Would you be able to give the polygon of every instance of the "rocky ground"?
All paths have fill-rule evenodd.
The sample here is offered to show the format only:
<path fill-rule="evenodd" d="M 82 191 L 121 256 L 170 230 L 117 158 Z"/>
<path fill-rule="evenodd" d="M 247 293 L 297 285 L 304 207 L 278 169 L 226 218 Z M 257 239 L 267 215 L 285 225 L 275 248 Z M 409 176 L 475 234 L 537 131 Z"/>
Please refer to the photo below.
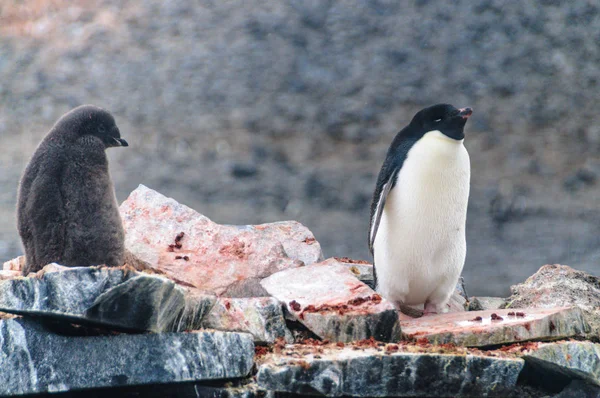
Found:
<path fill-rule="evenodd" d="M 50 392 L 67 397 L 113 396 L 118 397 L 292 397 L 296 396 L 411 397 L 600 397 L 600 279 L 564 265 L 546 265 L 522 283 L 512 287 L 511 297 L 468 297 L 458 286 L 445 313 L 414 318 L 401 313 L 367 284 L 372 281 L 372 265 L 345 257 L 323 260 L 320 244 L 306 227 L 296 222 L 240 226 L 220 225 L 180 203 L 142 186 L 132 193 L 120 209 L 126 232 L 127 264 L 120 267 L 66 267 L 51 263 L 39 272 L 22 277 L 23 257 L 5 262 L 0 272 L 0 396 L 38 395 Z M 196 272 L 210 267 L 212 272 Z"/>
<path fill-rule="evenodd" d="M 95 103 L 112 111 L 131 148 L 110 151 L 111 168 L 120 202 L 140 183 L 167 193 L 221 223 L 238 224 L 297 219 L 316 233 L 326 256 L 349 256 L 370 260 L 367 248 L 368 207 L 376 175 L 390 140 L 418 109 L 442 101 L 476 109 L 467 127 L 467 146 L 471 154 L 473 177 L 467 229 L 469 246 L 464 276 L 472 294 L 507 295 L 509 285 L 524 279 L 544 263 L 567 263 L 594 273 L 600 256 L 599 178 L 600 117 L 597 111 L 600 52 L 594 33 L 600 29 L 599 7 L 594 1 L 546 2 L 461 1 L 445 4 L 423 1 L 323 1 L 239 2 L 130 0 L 25 0 L 0 3 L 0 208 L 0 254 L 6 259 L 21 253 L 14 225 L 14 206 L 19 175 L 41 137 L 61 114 L 81 103 Z"/>

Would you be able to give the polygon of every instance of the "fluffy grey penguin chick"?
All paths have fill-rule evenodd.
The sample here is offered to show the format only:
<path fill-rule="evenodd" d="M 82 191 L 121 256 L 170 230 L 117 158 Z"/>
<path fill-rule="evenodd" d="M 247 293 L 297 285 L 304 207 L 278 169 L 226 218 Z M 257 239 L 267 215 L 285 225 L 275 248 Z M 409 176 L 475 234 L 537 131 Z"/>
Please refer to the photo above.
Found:
<path fill-rule="evenodd" d="M 374 268 L 377 291 L 397 305 L 425 305 L 424 314 L 439 313 L 444 311 L 463 268 L 466 254 L 465 226 L 470 185 L 470 159 L 464 144 L 464 126 L 472 112 L 471 108 L 458 109 L 448 104 L 438 104 L 419 111 L 408 125 L 398 133 L 392 142 L 378 177 L 371 207 L 369 246 L 374 258 Z"/>
<path fill-rule="evenodd" d="M 124 233 L 113 186 L 110 178 L 105 148 L 129 145 L 123 139 L 112 115 L 107 111 L 93 105 L 83 105 L 72 110 L 61 117 L 38 146 L 25 170 L 20 183 L 17 208 L 17 224 L 26 254 L 26 265 L 22 273 L 36 272 L 49 263 L 55 262 L 67 266 L 86 266 L 104 264 L 111 266 L 119 266 L 124 264 Z"/>

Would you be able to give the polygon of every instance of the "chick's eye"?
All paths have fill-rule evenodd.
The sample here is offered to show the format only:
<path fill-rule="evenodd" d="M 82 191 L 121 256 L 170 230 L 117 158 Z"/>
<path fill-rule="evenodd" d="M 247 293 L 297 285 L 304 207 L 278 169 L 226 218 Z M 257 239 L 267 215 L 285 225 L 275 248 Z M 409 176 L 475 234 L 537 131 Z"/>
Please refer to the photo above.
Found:
<path fill-rule="evenodd" d="M 441 121 L 442 119 L 441 118 L 439 119 L 434 120 L 435 123 L 437 123 Z"/>
<path fill-rule="evenodd" d="M 100 125 L 98 128 L 98 130 L 100 133 L 104 133 L 106 130 L 104 125 Z"/>

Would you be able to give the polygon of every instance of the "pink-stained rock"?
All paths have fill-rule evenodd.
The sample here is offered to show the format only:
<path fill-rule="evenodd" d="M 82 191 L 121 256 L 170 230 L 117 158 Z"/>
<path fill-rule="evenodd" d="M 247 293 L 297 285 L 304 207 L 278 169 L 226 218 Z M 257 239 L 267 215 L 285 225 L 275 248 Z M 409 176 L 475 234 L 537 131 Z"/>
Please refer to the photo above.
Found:
<path fill-rule="evenodd" d="M 512 296 L 507 299 L 506 308 L 517 309 L 529 307 L 538 308 L 549 308 L 561 306 L 577 306 L 583 309 L 587 320 L 591 327 L 590 336 L 596 338 L 600 337 L 600 278 L 564 265 L 543 265 L 537 272 L 522 283 L 511 287 Z"/>
<path fill-rule="evenodd" d="M 366 261 L 362 260 L 357 260 L 351 259 L 347 257 L 334 257 L 339 263 L 347 267 L 354 275 L 358 279 L 369 286 L 370 288 L 375 289 L 374 283 L 373 272 L 373 265 Z"/>
<path fill-rule="evenodd" d="M 140 184 L 120 206 L 125 231 L 126 261 L 137 269 L 151 269 L 168 277 L 177 282 L 220 295 L 231 295 L 240 296 L 261 294 L 259 280 L 281 270 L 316 262 L 322 258 L 321 248 L 311 232 L 299 223 L 291 221 L 249 226 L 218 225 L 194 210 Z"/>
<path fill-rule="evenodd" d="M 262 286 L 273 296 L 284 303 L 288 312 L 319 337 L 333 341 L 346 342 L 373 337 L 381 341 L 397 341 L 400 336 L 398 315 L 393 305 L 355 277 L 349 269 L 334 259 L 330 259 L 323 262 L 304 267 L 286 270 L 272 275 L 261 282 Z"/>
<path fill-rule="evenodd" d="M 401 322 L 402 330 L 407 337 L 419 339 L 424 338 L 433 343 L 438 344 L 452 343 L 463 346 L 472 347 L 480 347 L 534 340 L 552 340 L 583 335 L 589 331 L 589 326 L 586 321 L 582 310 L 577 307 L 558 307 L 560 308 L 511 310 L 507 309 L 456 313 L 429 316 Z"/>
<path fill-rule="evenodd" d="M 22 270 L 25 265 L 25 256 L 20 256 L 18 257 L 13 259 L 5 262 L 3 264 L 2 270 L 13 271 L 22 271 Z"/>
<path fill-rule="evenodd" d="M 203 319 L 201 325 L 204 328 L 214 329 L 223 331 L 242 332 L 252 333 L 255 342 L 266 343 L 273 343 L 278 338 L 282 338 L 287 342 L 293 342 L 293 337 L 291 332 L 287 329 L 284 316 L 282 303 L 273 297 L 230 298 L 220 297 L 216 302 L 209 313 Z"/>
<path fill-rule="evenodd" d="M 20 271 L 10 270 L 0 270 L 0 281 L 3 280 L 15 279 L 16 278 L 22 275 Z"/>
<path fill-rule="evenodd" d="M 31 276 L 35 275 L 39 277 L 41 277 L 45 274 L 47 273 L 60 272 L 68 270 L 72 268 L 55 263 L 49 263 L 51 264 L 46 265 L 43 269 L 38 271 L 35 273 L 31 273 L 27 276 Z"/>

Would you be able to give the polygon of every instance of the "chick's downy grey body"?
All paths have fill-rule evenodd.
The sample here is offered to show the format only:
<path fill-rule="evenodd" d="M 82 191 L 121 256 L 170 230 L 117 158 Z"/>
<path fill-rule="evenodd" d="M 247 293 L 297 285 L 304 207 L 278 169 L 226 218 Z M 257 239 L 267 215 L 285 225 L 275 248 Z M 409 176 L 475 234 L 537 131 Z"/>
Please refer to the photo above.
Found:
<path fill-rule="evenodd" d="M 390 147 L 378 178 L 371 208 L 370 249 L 373 254 L 377 289 L 383 296 L 399 305 L 414 305 L 425 304 L 425 313 L 438 313 L 444 311 L 462 270 L 466 254 L 465 228 L 470 179 L 470 164 L 468 154 L 463 144 L 465 123 L 473 111 L 469 108 L 459 109 L 447 104 L 439 104 L 419 111 L 408 126 L 398 133 Z"/>
<path fill-rule="evenodd" d="M 74 109 L 60 118 L 39 145 L 27 166 L 21 180 L 18 196 L 17 215 L 18 230 L 22 240 L 26 256 L 25 274 L 37 271 L 47 264 L 54 262 L 67 266 L 86 266 L 104 264 L 111 266 L 121 266 L 124 261 L 124 233 L 113 186 L 110 178 L 105 148 L 129 145 L 122 137 L 111 114 L 102 109 L 88 104 Z"/>

